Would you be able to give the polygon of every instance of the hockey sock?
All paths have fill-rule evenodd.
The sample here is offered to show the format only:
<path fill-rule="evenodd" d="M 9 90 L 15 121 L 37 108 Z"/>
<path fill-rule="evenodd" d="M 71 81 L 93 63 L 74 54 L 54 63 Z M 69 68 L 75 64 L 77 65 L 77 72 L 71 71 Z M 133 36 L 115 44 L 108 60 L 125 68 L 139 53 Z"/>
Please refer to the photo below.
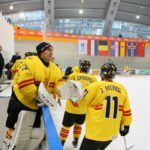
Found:
<path fill-rule="evenodd" d="M 67 127 L 63 126 L 60 132 L 60 135 L 59 136 L 62 144 L 63 146 L 69 134 L 70 127 Z"/>
<path fill-rule="evenodd" d="M 73 138 L 75 139 L 79 139 L 80 135 L 81 135 L 82 129 L 81 125 L 77 124 L 74 125 L 73 134 Z"/>
<path fill-rule="evenodd" d="M 6 135 L 7 140 L 8 139 L 11 139 L 12 137 L 12 133 L 14 130 L 15 129 L 8 128 Z"/>

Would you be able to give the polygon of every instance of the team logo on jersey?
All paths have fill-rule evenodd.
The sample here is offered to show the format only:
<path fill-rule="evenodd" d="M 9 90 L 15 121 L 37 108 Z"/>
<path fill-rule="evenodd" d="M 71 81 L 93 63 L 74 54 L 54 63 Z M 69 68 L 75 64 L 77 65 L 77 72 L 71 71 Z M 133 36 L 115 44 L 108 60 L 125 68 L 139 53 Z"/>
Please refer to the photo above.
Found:
<path fill-rule="evenodd" d="M 22 67 L 22 71 L 25 70 L 27 70 L 28 69 L 27 65 L 25 65 Z"/>

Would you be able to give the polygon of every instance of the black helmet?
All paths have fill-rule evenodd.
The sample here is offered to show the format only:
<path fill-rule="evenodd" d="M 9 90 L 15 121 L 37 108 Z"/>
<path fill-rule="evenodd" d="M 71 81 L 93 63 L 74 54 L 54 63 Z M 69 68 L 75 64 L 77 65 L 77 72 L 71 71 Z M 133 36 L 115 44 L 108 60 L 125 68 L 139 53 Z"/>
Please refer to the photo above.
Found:
<path fill-rule="evenodd" d="M 26 52 L 25 55 L 25 57 L 34 55 L 31 53 L 33 52 Z"/>
<path fill-rule="evenodd" d="M 100 75 L 102 79 L 113 79 L 115 76 L 117 72 L 117 69 L 115 65 L 111 63 L 107 63 L 103 65 L 102 64 L 101 71 Z"/>
<path fill-rule="evenodd" d="M 90 61 L 84 60 L 80 60 L 79 63 L 79 67 L 82 72 L 84 72 L 88 73 L 90 69 L 91 64 Z"/>

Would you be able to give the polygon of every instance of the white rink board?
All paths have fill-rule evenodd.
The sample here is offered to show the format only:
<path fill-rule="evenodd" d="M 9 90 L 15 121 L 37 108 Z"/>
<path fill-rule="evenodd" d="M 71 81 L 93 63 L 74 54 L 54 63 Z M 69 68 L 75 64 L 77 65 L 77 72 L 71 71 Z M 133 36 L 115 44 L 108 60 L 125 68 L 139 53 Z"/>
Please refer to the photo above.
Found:
<path fill-rule="evenodd" d="M 7 108 L 10 96 L 12 91 L 11 92 L 12 88 L 11 85 L 7 83 L 3 83 L 5 84 L 0 84 L 1 88 L 3 91 L 0 92 L 0 148 L 2 148 L 2 142 L 6 133 L 6 129 L 8 128 L 5 127 L 5 123 L 7 115 Z"/>

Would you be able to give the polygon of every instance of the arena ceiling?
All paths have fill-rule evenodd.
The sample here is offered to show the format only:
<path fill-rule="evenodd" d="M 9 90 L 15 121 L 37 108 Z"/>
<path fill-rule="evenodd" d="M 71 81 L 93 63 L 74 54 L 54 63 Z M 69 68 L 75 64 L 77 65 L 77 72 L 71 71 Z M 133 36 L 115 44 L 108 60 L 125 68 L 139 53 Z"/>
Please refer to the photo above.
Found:
<path fill-rule="evenodd" d="M 143 24 L 148 25 L 150 25 L 150 0 L 54 0 L 54 17 L 57 18 L 101 18 L 106 20 L 106 18 L 109 24 L 109 21 L 117 20 L 130 22 Z M 37 10 L 44 10 L 44 0 L 0 0 L 0 9 L 4 15 L 7 14 L 26 11 Z M 14 9 L 12 10 L 9 9 L 9 5 L 13 2 Z M 82 8 L 84 12 L 82 15 L 78 13 L 79 9 L 80 9 Z M 139 19 L 135 19 L 138 14 L 140 17 Z M 113 5 L 110 4 L 115 4 Z"/>

